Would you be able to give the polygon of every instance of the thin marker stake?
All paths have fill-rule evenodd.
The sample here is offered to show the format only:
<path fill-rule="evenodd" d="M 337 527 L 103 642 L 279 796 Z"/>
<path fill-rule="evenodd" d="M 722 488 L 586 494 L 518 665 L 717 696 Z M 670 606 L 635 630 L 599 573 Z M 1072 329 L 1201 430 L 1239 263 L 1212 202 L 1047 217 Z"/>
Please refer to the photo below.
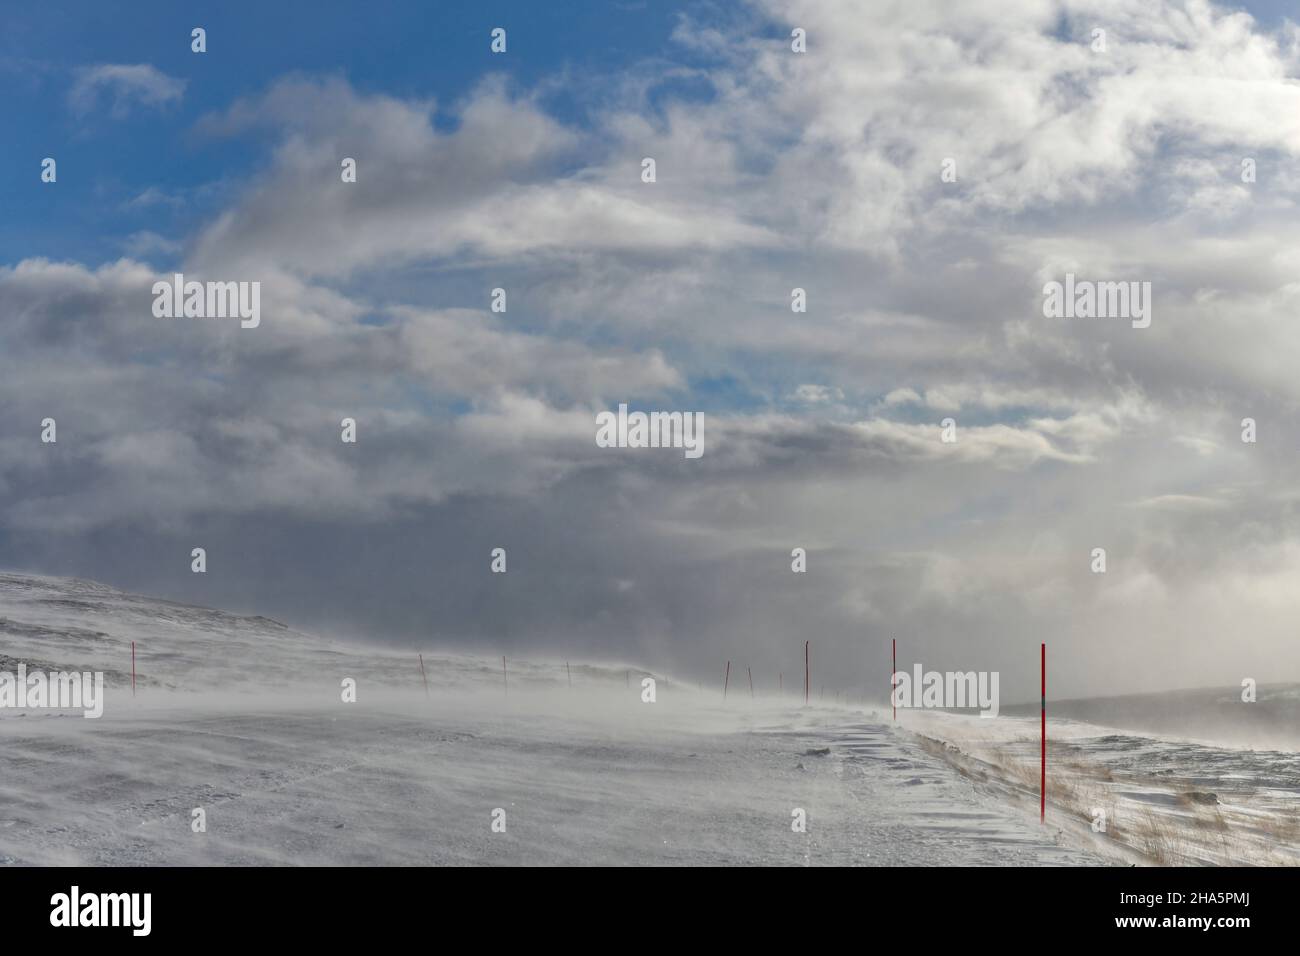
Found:
<path fill-rule="evenodd" d="M 136 674 L 135 651 L 135 643 L 133 640 L 131 643 L 132 669 L 132 692 L 134 698 L 136 689 Z"/>
<path fill-rule="evenodd" d="M 1045 822 L 1046 786 L 1046 668 L 1045 660 L 1046 654 L 1046 645 L 1042 642 L 1041 647 L 1041 748 L 1040 775 L 1040 822 Z"/>
<path fill-rule="evenodd" d="M 426 694 L 426 699 L 429 695 L 429 690 L 425 671 L 422 658 L 422 652 L 419 656 L 420 670 L 423 681 Z"/>
<path fill-rule="evenodd" d="M 726 666 L 726 672 L 724 678 L 724 702 L 726 698 L 729 681 L 729 675 L 730 663 L 728 659 Z"/>
<path fill-rule="evenodd" d="M 566 674 L 568 681 L 568 686 L 571 690 L 572 685 L 571 674 L 569 662 L 566 661 Z"/>
<path fill-rule="evenodd" d="M 505 695 L 508 696 L 508 679 L 506 665 L 506 659 L 504 655 L 502 656 L 503 674 L 503 687 Z"/>
<path fill-rule="evenodd" d="M 891 700 L 893 707 L 893 718 L 896 722 L 896 677 L 897 673 L 896 662 L 896 639 L 891 639 L 892 647 L 891 695 Z"/>
<path fill-rule="evenodd" d="M 754 696 L 754 693 L 752 679 L 752 672 L 751 668 L 747 665 L 747 671 L 749 682 L 749 687 L 751 694 L 751 700 Z"/>

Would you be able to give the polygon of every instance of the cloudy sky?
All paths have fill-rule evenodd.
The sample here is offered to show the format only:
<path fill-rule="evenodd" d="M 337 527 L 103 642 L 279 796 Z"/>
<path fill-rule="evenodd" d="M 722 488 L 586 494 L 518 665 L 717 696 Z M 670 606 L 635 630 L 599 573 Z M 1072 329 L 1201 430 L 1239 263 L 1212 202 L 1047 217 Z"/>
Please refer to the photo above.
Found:
<path fill-rule="evenodd" d="M 728 657 L 766 683 L 798 670 L 805 638 L 828 691 L 888 687 L 888 639 L 929 668 L 1002 670 L 1004 700 L 1035 697 L 1038 642 L 1048 642 L 1056 695 L 1300 678 L 1300 488 L 1295 479 L 1300 436 L 1300 32 L 1277 4 L 1093 0 L 556 4 L 381 2 L 329 12 L 316 3 L 135 4 L 129 19 L 90 3 L 7 10 L 0 38 L 0 567 L 94 578 L 130 590 L 276 617 L 306 629 L 362 639 L 639 664 L 714 681 Z M 154 317 L 151 284 L 179 270 L 189 278 L 262 282 L 262 324 Z M 703 412 L 705 453 L 596 447 L 595 414 L 624 402 L 637 409 Z M 1045 318 L 1042 286 L 1065 277 L 1152 283 L 1152 320 Z M 508 573 L 489 573 L 492 548 L 507 549 Z M 191 548 L 207 549 L 208 573 L 190 573 Z M 357 419 L 357 444 L 340 442 L 341 418 Z M 808 549 L 808 573 L 791 572 L 794 547 Z M 190 51 L 194 26 L 207 29 L 207 53 Z M 57 444 L 39 441 L 45 417 L 57 420 Z M 490 51 L 492 28 L 507 30 L 507 52 Z M 340 181 L 344 157 L 357 160 L 357 183 Z M 43 158 L 57 159 L 57 182 L 41 182 Z M 1106 548 L 1106 574 L 1092 573 L 1093 548 Z M 807 290 L 807 312 L 791 311 L 793 288 Z M 807 53 L 791 51 L 792 29 L 806 30 Z M 508 292 L 506 313 L 489 309 L 496 287 Z M 1241 441 L 1245 417 L 1256 419 L 1258 441 Z M 642 182 L 643 158 L 655 158 L 656 183 Z"/>

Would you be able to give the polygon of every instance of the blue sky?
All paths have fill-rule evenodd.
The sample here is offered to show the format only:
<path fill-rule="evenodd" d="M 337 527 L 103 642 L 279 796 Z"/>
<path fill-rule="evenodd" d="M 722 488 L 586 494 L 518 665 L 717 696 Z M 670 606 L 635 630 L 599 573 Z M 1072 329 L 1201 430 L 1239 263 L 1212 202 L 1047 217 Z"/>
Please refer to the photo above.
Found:
<path fill-rule="evenodd" d="M 197 226 L 238 181 L 265 162 L 264 142 L 206 140 L 191 131 L 196 119 L 261 91 L 282 76 L 295 72 L 344 75 L 357 90 L 454 104 L 489 72 L 502 73 L 523 90 L 570 69 L 584 76 L 609 73 L 665 51 L 681 5 L 669 3 L 398 2 L 379 0 L 360 7 L 288 0 L 281 2 L 176 3 L 142 0 L 122 9 L 98 2 L 48 4 L 35 14 L 7 11 L 0 39 L 0 81 L 7 91 L 0 104 L 6 144 L 0 155 L 0 202 L 6 212 L 0 227 L 0 262 L 38 256 L 100 262 L 121 256 L 120 240 L 140 229 L 182 234 Z M 136 108 L 124 119 L 77 116 L 66 103 L 77 69 L 104 63 L 147 64 L 187 83 L 182 101 L 159 109 Z M 558 88 L 547 104 L 565 122 L 582 123 L 582 97 L 598 91 Z M 186 203 L 131 210 L 125 204 L 151 187 L 186 197 Z M 42 191 L 33 170 L 46 155 L 59 160 L 59 192 Z M 489 32 L 498 25 L 508 30 L 508 56 L 491 54 Z M 208 30 L 208 51 L 200 56 L 190 51 L 190 31 L 197 25 Z"/>

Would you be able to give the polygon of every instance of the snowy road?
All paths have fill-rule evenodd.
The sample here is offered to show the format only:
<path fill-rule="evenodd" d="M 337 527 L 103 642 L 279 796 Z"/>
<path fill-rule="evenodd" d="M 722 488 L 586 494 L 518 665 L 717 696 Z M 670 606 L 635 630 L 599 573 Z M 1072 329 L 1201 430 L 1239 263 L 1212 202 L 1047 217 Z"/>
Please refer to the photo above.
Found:
<path fill-rule="evenodd" d="M 763 708 L 760 718 L 666 706 L 654 721 L 605 701 L 599 720 L 551 712 L 539 698 L 489 714 L 469 700 L 411 704 L 411 712 L 335 708 L 336 712 L 262 710 L 246 714 L 162 707 L 91 720 L 34 716 L 0 721 L 4 773 L 0 780 L 0 862 L 12 864 L 581 864 L 964 865 L 1097 863 L 1100 858 L 1059 846 L 1031 815 L 981 796 L 948 766 L 880 725 L 814 725 L 835 715 Z M 191 832 L 192 810 L 205 811 L 207 832 Z M 806 811 L 807 833 L 792 832 L 795 807 Z M 492 832 L 492 812 L 505 810 L 505 833 Z"/>

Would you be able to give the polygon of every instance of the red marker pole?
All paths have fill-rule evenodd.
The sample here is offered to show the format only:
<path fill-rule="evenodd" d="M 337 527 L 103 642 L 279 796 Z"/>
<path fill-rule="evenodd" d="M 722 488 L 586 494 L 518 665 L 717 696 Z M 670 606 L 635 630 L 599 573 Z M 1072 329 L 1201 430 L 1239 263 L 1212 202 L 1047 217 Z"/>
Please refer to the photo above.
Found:
<path fill-rule="evenodd" d="M 1045 821 L 1046 788 L 1046 709 L 1045 705 L 1046 695 L 1046 645 L 1042 642 L 1041 649 L 1041 750 L 1040 775 L 1040 822 Z"/>
<path fill-rule="evenodd" d="M 429 696 L 429 692 L 426 673 L 424 667 L 421 653 L 419 657 L 420 670 L 427 698 Z"/>
<path fill-rule="evenodd" d="M 566 674 L 568 682 L 568 686 L 571 690 L 572 685 L 571 674 L 569 662 L 566 661 Z"/>
<path fill-rule="evenodd" d="M 754 696 L 753 686 L 752 679 L 752 672 L 751 668 L 747 665 L 747 671 L 749 683 L 749 687 L 751 694 L 751 700 Z"/>
<path fill-rule="evenodd" d="M 508 696 L 508 679 L 506 665 L 506 659 L 504 655 L 502 656 L 503 674 L 503 688 L 504 694 Z"/>
<path fill-rule="evenodd" d="M 133 697 L 135 696 L 136 682 L 135 646 L 135 642 L 131 641 L 132 668 L 132 691 Z"/>
<path fill-rule="evenodd" d="M 729 659 L 726 664 L 726 672 L 724 678 L 724 700 L 726 699 L 729 682 L 729 672 L 730 664 Z"/>
<path fill-rule="evenodd" d="M 896 662 L 896 639 L 891 639 L 892 647 L 891 695 L 891 699 L 893 710 L 893 718 L 896 722 L 896 677 L 897 673 Z"/>

